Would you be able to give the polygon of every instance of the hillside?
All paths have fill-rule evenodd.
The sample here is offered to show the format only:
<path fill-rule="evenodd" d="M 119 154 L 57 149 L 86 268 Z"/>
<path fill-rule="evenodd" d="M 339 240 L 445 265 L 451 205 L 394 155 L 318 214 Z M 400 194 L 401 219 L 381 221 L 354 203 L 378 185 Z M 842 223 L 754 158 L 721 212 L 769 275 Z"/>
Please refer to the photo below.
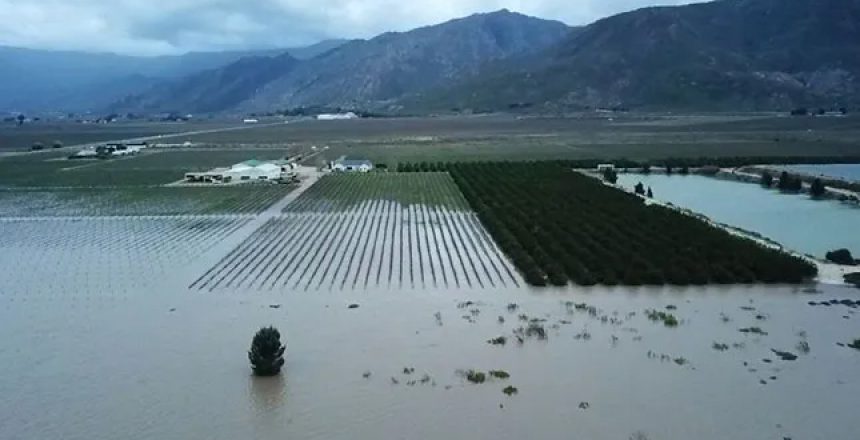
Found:
<path fill-rule="evenodd" d="M 209 102 L 222 102 L 222 107 L 202 105 L 192 97 L 176 96 L 173 91 L 183 88 L 179 85 L 169 88 L 156 88 L 122 102 L 124 110 L 179 110 L 191 112 L 240 111 L 262 111 L 313 105 L 337 106 L 363 108 L 378 108 L 409 94 L 441 86 L 477 73 L 480 66 L 487 62 L 542 50 L 558 42 L 567 35 L 569 28 L 562 23 L 529 17 L 504 10 L 492 13 L 475 15 L 402 33 L 386 33 L 372 39 L 351 41 L 321 55 L 285 68 L 280 75 L 262 75 L 253 82 L 246 82 L 246 97 L 236 106 L 237 90 L 228 88 L 232 98 L 209 97 Z M 211 71 L 207 75 L 182 80 L 187 84 L 194 83 L 197 89 L 217 94 L 232 77 L 224 72 Z M 272 68 L 269 60 L 261 59 L 240 61 L 241 69 L 249 73 Z M 237 71 L 240 67 L 233 65 L 220 69 Z M 147 103 L 144 107 L 127 106 L 135 103 Z"/>
<path fill-rule="evenodd" d="M 433 109 L 467 108 L 495 110 L 524 105 L 545 109 L 608 107 L 729 110 L 734 109 L 785 109 L 795 106 L 860 106 L 860 0 L 722 0 L 716 2 L 676 7 L 647 8 L 611 17 L 592 24 L 527 63 L 509 62 L 501 68 L 497 65 L 461 83 L 412 99 L 409 104 L 412 108 Z"/>
<path fill-rule="evenodd" d="M 303 59 L 311 58 L 342 45 L 346 40 L 328 40 L 310 46 L 280 50 L 205 52 L 195 52 L 179 55 L 149 57 L 85 52 L 37 50 L 0 46 L 0 111 L 19 111 L 30 112 L 53 111 L 98 111 L 126 95 L 138 93 L 164 81 L 175 80 L 204 71 L 225 66 L 246 57 L 261 57 L 272 56 L 287 52 L 296 58 Z"/>

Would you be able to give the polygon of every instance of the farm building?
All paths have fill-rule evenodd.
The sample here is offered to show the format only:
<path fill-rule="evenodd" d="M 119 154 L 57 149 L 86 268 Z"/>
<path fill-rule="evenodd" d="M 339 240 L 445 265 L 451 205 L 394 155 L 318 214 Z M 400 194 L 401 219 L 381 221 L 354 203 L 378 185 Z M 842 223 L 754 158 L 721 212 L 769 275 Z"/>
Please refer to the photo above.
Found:
<path fill-rule="evenodd" d="M 329 164 L 333 171 L 348 172 L 368 172 L 373 169 L 373 165 L 371 161 L 364 159 L 351 159 L 341 158 Z"/>
<path fill-rule="evenodd" d="M 357 119 L 358 115 L 353 112 L 345 112 L 347 113 L 325 114 L 320 114 L 316 116 L 316 120 L 340 120 Z"/>
<path fill-rule="evenodd" d="M 284 161 L 269 161 L 249 160 L 235 164 L 228 168 L 217 168 L 204 172 L 190 172 L 185 174 L 185 180 L 189 182 L 220 183 L 225 183 L 245 181 L 276 181 L 285 177 L 291 177 L 294 173 L 295 164 Z"/>
<path fill-rule="evenodd" d="M 88 147 L 69 157 L 70 159 L 93 158 L 107 158 L 134 155 L 140 152 L 149 145 L 145 142 L 135 142 L 131 143 L 109 143 L 95 147 Z"/>

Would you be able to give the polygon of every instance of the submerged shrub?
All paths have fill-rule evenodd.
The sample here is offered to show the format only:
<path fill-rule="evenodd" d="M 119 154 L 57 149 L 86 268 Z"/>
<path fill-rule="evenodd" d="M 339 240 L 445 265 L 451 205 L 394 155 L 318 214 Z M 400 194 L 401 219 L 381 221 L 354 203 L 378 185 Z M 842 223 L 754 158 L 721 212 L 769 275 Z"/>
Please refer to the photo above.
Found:
<path fill-rule="evenodd" d="M 279 374 L 284 362 L 283 355 L 285 351 L 285 346 L 281 345 L 279 331 L 275 328 L 270 326 L 262 328 L 256 333 L 252 341 L 251 347 L 248 353 L 248 357 L 253 369 L 254 373 L 259 376 L 270 376 Z"/>
<path fill-rule="evenodd" d="M 485 373 L 479 371 L 473 370 L 468 370 L 466 373 L 466 379 L 470 382 L 478 384 L 485 382 L 486 378 Z"/>
<path fill-rule="evenodd" d="M 827 252 L 825 256 L 826 260 L 837 264 L 844 265 L 856 265 L 857 263 L 850 251 L 844 248 Z"/>
<path fill-rule="evenodd" d="M 506 379 L 510 377 L 509 373 L 503 370 L 491 370 L 487 373 L 492 377 L 500 379 Z"/>

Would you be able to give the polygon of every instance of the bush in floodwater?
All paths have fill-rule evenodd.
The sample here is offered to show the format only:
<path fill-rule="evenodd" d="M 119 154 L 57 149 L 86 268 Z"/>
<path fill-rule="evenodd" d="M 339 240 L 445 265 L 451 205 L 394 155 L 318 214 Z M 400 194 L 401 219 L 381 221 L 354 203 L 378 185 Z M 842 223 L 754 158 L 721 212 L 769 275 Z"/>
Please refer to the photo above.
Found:
<path fill-rule="evenodd" d="M 860 338 L 856 339 L 852 342 L 848 344 L 846 344 L 848 347 L 860 350 Z"/>
<path fill-rule="evenodd" d="M 852 284 L 859 288 L 860 288 L 860 272 L 853 272 L 855 273 L 850 273 L 843 276 L 846 283 Z"/>
<path fill-rule="evenodd" d="M 275 328 L 270 326 L 262 328 L 256 333 L 252 341 L 251 347 L 248 353 L 248 357 L 253 369 L 254 373 L 259 376 L 271 376 L 279 374 L 284 362 L 283 355 L 285 351 L 285 346 L 281 345 L 279 331 Z"/>
<path fill-rule="evenodd" d="M 478 384 L 485 382 L 486 378 L 485 373 L 479 371 L 471 370 L 466 371 L 466 379 L 470 382 Z"/>
<path fill-rule="evenodd" d="M 678 326 L 679 322 L 673 314 L 655 310 L 650 309 L 645 311 L 646 315 L 650 320 L 655 321 L 662 321 L 666 327 L 674 327 Z"/>
<path fill-rule="evenodd" d="M 769 171 L 765 171 L 761 174 L 760 183 L 761 185 L 767 188 L 769 188 L 773 185 L 773 181 L 774 179 L 772 175 Z"/>
<path fill-rule="evenodd" d="M 826 188 L 824 184 L 820 178 L 815 178 L 810 187 L 810 193 L 812 197 L 819 197 L 824 196 L 826 192 Z"/>
<path fill-rule="evenodd" d="M 510 377 L 509 373 L 503 370 L 491 370 L 487 373 L 492 377 L 500 379 L 506 379 Z"/>
<path fill-rule="evenodd" d="M 843 248 L 827 252 L 825 256 L 826 260 L 837 264 L 844 265 L 856 265 L 857 263 L 848 249 Z"/>
<path fill-rule="evenodd" d="M 509 385 L 502 390 L 504 394 L 510 396 L 518 393 L 518 389 L 516 387 Z"/>

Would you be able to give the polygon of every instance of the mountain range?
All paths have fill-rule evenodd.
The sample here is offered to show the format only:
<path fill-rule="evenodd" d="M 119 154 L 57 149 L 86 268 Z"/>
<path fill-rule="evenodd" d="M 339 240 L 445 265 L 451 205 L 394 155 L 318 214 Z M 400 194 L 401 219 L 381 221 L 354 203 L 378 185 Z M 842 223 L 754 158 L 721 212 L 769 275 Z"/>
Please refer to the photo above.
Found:
<path fill-rule="evenodd" d="M 182 55 L 150 57 L 127 56 L 108 53 L 96 53 L 26 49 L 0 46 L 0 111 L 60 111 L 67 112 L 102 111 L 111 104 L 128 95 L 138 93 L 156 84 L 169 83 L 205 70 L 224 67 L 248 57 L 265 57 L 288 53 L 295 58 L 308 59 L 344 44 L 347 40 L 328 40 L 310 46 L 294 48 L 250 51 L 210 52 L 194 52 Z"/>
<path fill-rule="evenodd" d="M 799 106 L 860 107 L 860 0 L 721 0 L 673 7 L 651 7 L 612 16 L 580 28 L 503 10 L 466 17 L 406 32 L 383 34 L 368 40 L 340 41 L 304 56 L 294 51 L 228 54 L 193 63 L 194 70 L 182 70 L 183 63 L 174 58 L 162 68 L 128 62 L 127 77 L 113 72 L 96 84 L 110 92 L 96 102 L 107 110 L 122 112 L 241 113 L 264 112 L 305 107 L 335 107 L 393 113 L 420 113 L 446 111 L 562 111 L 587 108 L 726 110 L 782 110 Z M 74 82 L 64 84 L 73 101 L 84 99 L 86 87 L 74 87 Z M 0 82 L 21 75 L 0 67 Z M 7 106 L 5 97 L 0 99 L 0 109 Z"/>

